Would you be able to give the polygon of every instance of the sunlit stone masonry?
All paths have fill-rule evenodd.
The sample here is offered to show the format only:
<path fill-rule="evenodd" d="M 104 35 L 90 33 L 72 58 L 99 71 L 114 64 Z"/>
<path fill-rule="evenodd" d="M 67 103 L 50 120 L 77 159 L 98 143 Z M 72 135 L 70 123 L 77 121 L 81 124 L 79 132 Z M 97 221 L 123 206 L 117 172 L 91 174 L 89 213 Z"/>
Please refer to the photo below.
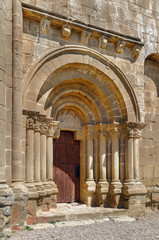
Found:
<path fill-rule="evenodd" d="M 146 208 L 159 209 L 159 55 L 158 51 L 159 47 L 159 5 L 157 0 L 121 0 L 94 0 L 90 1 L 86 0 L 0 0 L 0 7 L 0 236 L 10 235 L 11 230 L 23 229 L 24 225 L 36 222 L 37 214 L 41 212 L 56 208 L 57 203 L 64 203 L 81 202 L 93 207 L 100 207 L 125 208 L 134 214 L 145 211 Z"/>

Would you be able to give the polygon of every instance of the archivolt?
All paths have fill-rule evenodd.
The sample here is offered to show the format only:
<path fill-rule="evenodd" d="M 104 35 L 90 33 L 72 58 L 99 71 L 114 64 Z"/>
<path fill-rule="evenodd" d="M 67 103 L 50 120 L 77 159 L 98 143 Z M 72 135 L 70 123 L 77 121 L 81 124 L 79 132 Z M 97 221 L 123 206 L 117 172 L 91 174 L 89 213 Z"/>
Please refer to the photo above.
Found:
<path fill-rule="evenodd" d="M 108 123 L 112 122 L 135 121 L 140 120 L 139 114 L 139 110 L 136 98 L 133 89 L 124 75 L 117 67 L 101 54 L 96 51 L 86 47 L 74 46 L 65 46 L 45 56 L 37 63 L 33 67 L 24 80 L 23 107 L 29 110 L 37 110 L 39 105 L 36 103 L 42 103 L 44 109 L 46 110 L 50 107 L 52 107 L 52 114 L 57 116 L 57 109 L 60 110 L 69 106 L 74 105 L 74 109 L 81 111 L 86 116 L 87 120 L 93 123 L 101 122 Z"/>

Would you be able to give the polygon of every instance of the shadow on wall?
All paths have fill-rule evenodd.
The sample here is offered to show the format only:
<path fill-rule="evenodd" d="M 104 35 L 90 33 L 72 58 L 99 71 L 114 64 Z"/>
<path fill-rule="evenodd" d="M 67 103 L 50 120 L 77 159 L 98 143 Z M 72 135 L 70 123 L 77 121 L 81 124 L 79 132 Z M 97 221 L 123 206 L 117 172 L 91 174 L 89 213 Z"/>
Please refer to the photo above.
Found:
<path fill-rule="evenodd" d="M 148 56 L 145 61 L 144 68 L 144 74 L 151 79 L 154 83 L 156 87 L 157 95 L 158 98 L 159 96 L 159 54 L 152 54 Z"/>

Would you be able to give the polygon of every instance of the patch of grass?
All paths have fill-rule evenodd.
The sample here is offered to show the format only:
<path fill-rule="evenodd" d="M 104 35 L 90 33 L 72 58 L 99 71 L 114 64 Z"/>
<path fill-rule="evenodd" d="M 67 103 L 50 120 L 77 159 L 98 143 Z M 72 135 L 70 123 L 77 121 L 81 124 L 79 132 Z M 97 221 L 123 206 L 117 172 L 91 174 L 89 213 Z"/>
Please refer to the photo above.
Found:
<path fill-rule="evenodd" d="M 56 221 L 51 221 L 48 223 L 52 224 L 56 224 L 56 223 L 61 221 L 58 220 L 54 220 Z"/>
<path fill-rule="evenodd" d="M 33 228 L 29 226 L 26 226 L 26 230 L 30 231 L 34 229 Z"/>

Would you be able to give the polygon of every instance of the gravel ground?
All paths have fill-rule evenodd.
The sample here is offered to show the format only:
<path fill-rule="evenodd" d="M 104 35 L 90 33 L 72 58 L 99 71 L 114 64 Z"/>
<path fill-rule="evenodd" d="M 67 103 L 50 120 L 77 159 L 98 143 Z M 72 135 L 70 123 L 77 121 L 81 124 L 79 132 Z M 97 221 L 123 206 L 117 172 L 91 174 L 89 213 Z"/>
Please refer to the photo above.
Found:
<path fill-rule="evenodd" d="M 111 218 L 103 220 L 97 220 L 94 224 L 94 221 L 86 223 L 88 221 L 84 221 L 86 225 L 82 225 L 74 226 L 64 226 L 52 224 L 51 227 L 44 228 L 33 230 L 29 230 L 18 231 L 13 234 L 10 240 L 53 240 L 51 239 L 58 240 L 121 240 L 155 240 L 159 239 L 159 212 L 153 212 L 139 218 L 137 218 L 133 221 L 114 221 L 118 218 Z"/>

